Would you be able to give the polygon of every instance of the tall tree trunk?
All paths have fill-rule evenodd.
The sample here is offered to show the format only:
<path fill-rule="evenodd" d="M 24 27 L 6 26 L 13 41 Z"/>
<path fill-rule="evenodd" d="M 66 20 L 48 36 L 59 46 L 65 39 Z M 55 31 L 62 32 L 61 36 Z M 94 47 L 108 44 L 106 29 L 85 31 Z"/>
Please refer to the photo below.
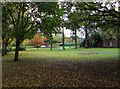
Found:
<path fill-rule="evenodd" d="M 120 32 L 118 32 L 117 41 L 117 47 L 120 48 Z"/>
<path fill-rule="evenodd" d="M 64 26 L 62 29 L 62 38 L 63 50 L 65 50 L 65 44 L 64 33 Z"/>
<path fill-rule="evenodd" d="M 75 49 L 77 49 L 77 30 L 75 28 Z"/>
<path fill-rule="evenodd" d="M 52 45 L 53 41 L 52 32 L 50 35 L 51 40 L 50 38 L 50 49 L 52 52 Z"/>
<path fill-rule="evenodd" d="M 88 37 L 87 26 L 85 28 L 85 48 L 88 48 Z"/>
<path fill-rule="evenodd" d="M 14 61 L 18 61 L 19 50 L 19 46 L 20 44 L 19 39 L 16 39 L 16 48 L 15 52 Z"/>
<path fill-rule="evenodd" d="M 2 46 L 2 56 L 7 55 L 7 49 L 8 45 L 12 42 L 13 38 L 9 41 L 9 37 L 8 39 L 4 41 L 4 37 L 3 39 Z"/>
<path fill-rule="evenodd" d="M 6 55 L 5 54 L 4 50 L 5 51 L 4 41 L 3 39 L 2 46 L 2 56 Z"/>
<path fill-rule="evenodd" d="M 120 63 L 120 59 L 119 61 L 120 57 L 120 55 L 118 55 L 117 64 L 118 62 L 117 66 L 118 64 L 118 78 L 120 78 L 120 65 L 119 67 Z M 119 37 L 120 33 L 118 30 L 117 42 L 117 47 L 120 48 L 120 35 Z M 118 49 L 118 54 L 120 54 L 120 51 Z"/>
<path fill-rule="evenodd" d="M 4 53 L 6 56 L 7 52 L 7 45 L 5 43 L 4 48 Z"/>
<path fill-rule="evenodd" d="M 52 52 L 52 41 L 51 39 L 50 45 L 50 49 Z"/>

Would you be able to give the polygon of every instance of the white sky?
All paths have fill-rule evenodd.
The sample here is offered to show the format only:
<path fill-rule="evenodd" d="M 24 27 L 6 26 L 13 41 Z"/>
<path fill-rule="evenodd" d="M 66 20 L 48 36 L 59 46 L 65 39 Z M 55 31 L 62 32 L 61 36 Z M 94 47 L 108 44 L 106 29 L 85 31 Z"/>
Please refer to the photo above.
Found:
<path fill-rule="evenodd" d="M 79 30 L 81 31 L 77 31 L 77 36 L 81 38 L 85 38 L 85 31 L 82 29 Z M 72 31 L 65 28 L 64 27 L 64 31 L 65 37 L 70 37 L 72 33 Z"/>

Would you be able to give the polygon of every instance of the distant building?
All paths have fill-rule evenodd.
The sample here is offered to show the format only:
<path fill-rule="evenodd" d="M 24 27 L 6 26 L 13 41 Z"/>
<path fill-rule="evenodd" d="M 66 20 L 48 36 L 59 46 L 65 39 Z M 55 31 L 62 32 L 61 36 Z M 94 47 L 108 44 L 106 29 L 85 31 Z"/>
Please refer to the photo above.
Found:
<path fill-rule="evenodd" d="M 101 40 L 94 43 L 93 47 L 108 47 L 109 48 L 118 47 L 119 46 L 118 41 L 117 39 L 104 39 L 106 40 Z M 91 43 L 88 43 L 89 47 L 92 47 L 90 44 Z"/>
<path fill-rule="evenodd" d="M 118 40 L 116 39 L 107 39 L 102 41 L 104 42 L 102 43 L 103 47 L 118 47 Z"/>

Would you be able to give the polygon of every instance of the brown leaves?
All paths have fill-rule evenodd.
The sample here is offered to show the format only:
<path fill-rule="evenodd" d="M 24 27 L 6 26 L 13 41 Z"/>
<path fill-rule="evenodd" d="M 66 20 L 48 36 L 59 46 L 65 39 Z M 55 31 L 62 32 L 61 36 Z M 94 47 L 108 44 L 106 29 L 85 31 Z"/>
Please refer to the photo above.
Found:
<path fill-rule="evenodd" d="M 30 40 L 30 44 L 36 47 L 36 46 L 40 46 L 45 45 L 47 44 L 43 41 L 47 40 L 47 38 L 43 38 L 40 34 L 35 34 L 34 38 Z"/>
<path fill-rule="evenodd" d="M 118 65 L 114 65 L 117 63 L 115 62 L 102 62 L 104 61 L 98 62 L 78 62 L 60 61 L 35 61 L 35 58 L 34 61 L 32 60 L 22 62 L 20 61 L 17 63 L 5 61 L 3 61 L 3 87 L 15 87 L 19 86 L 26 87 L 38 87 L 36 86 L 43 87 L 99 87 L 120 87 L 120 86 L 118 83 L 119 80 L 117 76 L 117 71 Z M 30 63 L 31 61 L 32 63 L 32 64 Z"/>

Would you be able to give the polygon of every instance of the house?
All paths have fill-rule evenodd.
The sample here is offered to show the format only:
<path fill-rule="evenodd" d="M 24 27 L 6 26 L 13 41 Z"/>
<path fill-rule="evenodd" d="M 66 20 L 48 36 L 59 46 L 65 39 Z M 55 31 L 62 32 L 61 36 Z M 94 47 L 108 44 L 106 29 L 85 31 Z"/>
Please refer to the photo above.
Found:
<path fill-rule="evenodd" d="M 88 47 L 105 47 L 112 48 L 119 47 L 120 45 L 119 46 L 120 41 L 119 41 L 116 39 L 106 39 L 104 40 L 97 40 L 97 41 L 93 43 L 93 44 L 92 46 L 89 40 L 88 43 Z M 85 39 L 82 44 L 84 48 L 85 43 Z"/>
<path fill-rule="evenodd" d="M 103 45 L 103 47 L 118 47 L 118 40 L 116 39 L 107 39 L 102 41 L 104 42 L 102 43 Z"/>

